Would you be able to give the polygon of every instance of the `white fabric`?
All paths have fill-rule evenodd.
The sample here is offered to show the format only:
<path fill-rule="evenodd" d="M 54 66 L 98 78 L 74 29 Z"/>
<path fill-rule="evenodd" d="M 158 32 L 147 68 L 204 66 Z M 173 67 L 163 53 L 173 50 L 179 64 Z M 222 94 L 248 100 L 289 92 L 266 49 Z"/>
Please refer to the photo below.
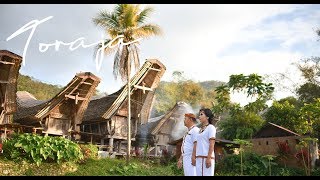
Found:
<path fill-rule="evenodd" d="M 211 138 L 215 138 L 216 136 L 216 127 L 211 124 L 209 124 L 201 134 L 200 131 L 196 138 L 197 143 L 196 152 L 196 156 L 203 156 L 207 157 L 208 155 L 210 142 L 209 139 Z M 212 160 L 211 166 L 210 168 L 206 168 L 205 165 L 206 158 L 196 158 L 196 171 L 198 176 L 213 176 L 214 174 L 214 170 L 215 162 L 213 158 Z M 211 157 L 215 158 L 214 150 L 211 155 Z"/>
<path fill-rule="evenodd" d="M 183 164 L 184 176 L 196 176 L 196 166 L 194 166 L 191 164 L 192 160 L 192 155 L 184 155 L 183 158 Z"/>
<path fill-rule="evenodd" d="M 196 167 L 191 164 L 192 160 L 191 161 L 193 149 L 194 143 L 196 140 L 196 136 L 197 136 L 199 132 L 199 128 L 195 126 L 193 126 L 187 133 L 183 138 L 183 142 L 181 148 L 182 155 L 183 159 L 183 163 L 184 175 L 187 176 L 196 176 Z"/>
<path fill-rule="evenodd" d="M 183 138 L 183 142 L 181 148 L 182 155 L 192 155 L 194 143 L 196 140 L 197 136 L 199 133 L 199 128 L 195 126 L 192 128 L 191 128 Z"/>
<path fill-rule="evenodd" d="M 211 167 L 207 168 L 206 167 L 206 158 L 196 158 L 196 175 L 199 176 L 214 176 L 215 160 L 213 159 L 211 159 Z"/>

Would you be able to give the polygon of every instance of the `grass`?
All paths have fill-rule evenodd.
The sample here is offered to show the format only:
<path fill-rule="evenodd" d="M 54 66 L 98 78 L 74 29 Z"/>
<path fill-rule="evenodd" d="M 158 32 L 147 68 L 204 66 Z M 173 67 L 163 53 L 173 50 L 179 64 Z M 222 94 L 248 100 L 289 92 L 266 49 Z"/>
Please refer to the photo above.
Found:
<path fill-rule="evenodd" d="M 172 162 L 166 165 L 162 165 L 156 160 L 131 159 L 128 166 L 125 159 L 112 159 L 108 158 L 102 159 L 88 159 L 84 162 L 80 163 L 70 162 L 66 162 L 58 164 L 56 163 L 42 163 L 39 167 L 34 163 L 29 163 L 25 161 L 16 162 L 8 160 L 0 156 L 0 176 L 67 176 L 182 176 L 184 171 L 176 168 L 176 163 Z"/>

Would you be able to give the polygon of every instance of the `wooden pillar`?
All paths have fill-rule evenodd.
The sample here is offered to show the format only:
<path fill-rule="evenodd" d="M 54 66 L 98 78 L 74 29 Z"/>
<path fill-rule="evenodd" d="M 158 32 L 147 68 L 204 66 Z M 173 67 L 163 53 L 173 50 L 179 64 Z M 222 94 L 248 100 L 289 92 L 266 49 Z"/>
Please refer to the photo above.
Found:
<path fill-rule="evenodd" d="M 109 140 L 109 153 L 112 153 L 113 151 L 113 147 L 114 139 L 112 136 Z"/>

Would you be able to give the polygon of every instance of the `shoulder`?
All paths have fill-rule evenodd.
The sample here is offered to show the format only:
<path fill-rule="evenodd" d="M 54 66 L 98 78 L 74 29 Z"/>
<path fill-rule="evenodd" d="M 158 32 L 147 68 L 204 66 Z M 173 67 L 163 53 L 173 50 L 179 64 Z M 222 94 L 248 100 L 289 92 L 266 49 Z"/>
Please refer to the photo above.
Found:
<path fill-rule="evenodd" d="M 208 125 L 208 129 L 212 130 L 216 130 L 216 127 L 214 125 L 210 124 Z"/>
<path fill-rule="evenodd" d="M 198 133 L 200 129 L 198 127 L 194 127 L 193 129 L 192 127 L 192 133 Z"/>

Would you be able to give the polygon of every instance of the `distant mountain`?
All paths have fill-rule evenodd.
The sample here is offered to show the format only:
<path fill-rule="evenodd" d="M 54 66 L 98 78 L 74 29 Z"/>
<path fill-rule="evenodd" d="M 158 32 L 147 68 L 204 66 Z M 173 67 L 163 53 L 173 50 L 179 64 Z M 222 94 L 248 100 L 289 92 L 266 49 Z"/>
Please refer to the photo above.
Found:
<path fill-rule="evenodd" d="M 25 75 L 19 74 L 17 82 L 17 90 L 20 91 L 26 91 L 32 94 L 36 99 L 41 100 L 47 100 L 52 98 L 53 97 L 62 90 L 63 87 L 59 85 L 55 85 L 44 83 L 32 77 Z"/>
<path fill-rule="evenodd" d="M 197 82 L 206 90 L 210 90 L 214 89 L 219 86 L 227 83 L 225 82 L 213 80 L 211 80 L 207 81 Z M 168 83 L 172 83 L 173 82 L 161 81 L 160 84 L 163 85 Z M 160 85 L 159 87 L 161 87 Z"/>
<path fill-rule="evenodd" d="M 210 90 L 214 89 L 219 86 L 226 84 L 227 83 L 219 81 L 211 80 L 209 81 L 205 81 L 199 82 L 202 87 L 206 90 Z"/>

